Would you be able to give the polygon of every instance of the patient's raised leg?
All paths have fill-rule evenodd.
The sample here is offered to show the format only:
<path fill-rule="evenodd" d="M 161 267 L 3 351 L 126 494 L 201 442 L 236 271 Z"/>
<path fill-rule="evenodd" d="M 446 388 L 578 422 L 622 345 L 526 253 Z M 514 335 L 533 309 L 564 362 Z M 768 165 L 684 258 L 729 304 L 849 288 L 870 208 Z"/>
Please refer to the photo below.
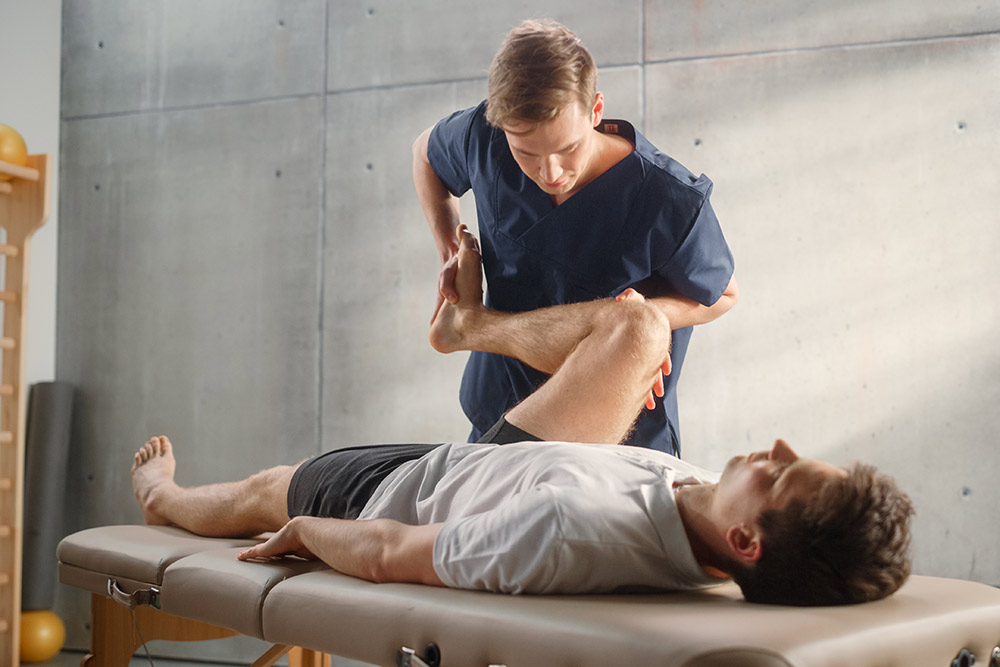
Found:
<path fill-rule="evenodd" d="M 590 319 L 582 313 L 593 304 L 573 304 L 518 313 L 512 313 L 488 309 L 483 303 L 481 256 L 475 237 L 461 224 L 457 231 L 460 244 L 455 285 L 459 297 L 456 303 L 444 302 L 431 326 L 430 341 L 434 349 L 446 353 L 462 350 L 471 350 L 495 353 L 513 357 L 543 372 L 552 374 L 559 368 L 579 341 L 590 329 Z"/>
<path fill-rule="evenodd" d="M 670 325 L 665 316 L 636 293 L 620 301 L 609 299 L 557 306 L 515 314 L 488 309 L 482 304 L 480 256 L 473 236 L 459 227 L 460 246 L 456 287 L 460 297 L 455 304 L 444 303 L 431 327 L 430 341 L 438 351 L 477 350 L 512 356 L 554 376 L 533 395 L 507 413 L 507 421 L 543 439 L 588 442 L 619 442 L 627 435 L 660 371 L 669 372 Z"/>
<path fill-rule="evenodd" d="M 476 238 L 461 224 L 456 232 L 460 242 L 455 285 L 459 296 L 457 303 L 444 302 L 431 326 L 430 341 L 433 347 L 443 353 L 465 350 L 483 351 L 514 357 L 541 371 L 551 374 L 557 371 L 583 338 L 593 333 L 602 317 L 625 318 L 629 309 L 653 310 L 637 293 L 628 306 L 617 306 L 614 299 L 601 299 L 588 302 L 560 305 L 529 311 L 513 313 L 489 309 L 483 303 L 481 258 Z M 669 340 L 669 323 L 662 315 L 659 320 L 664 326 Z"/>
<path fill-rule="evenodd" d="M 287 491 L 292 475 L 298 466 L 281 466 L 263 471 L 241 481 L 190 487 L 178 486 L 174 480 L 175 462 L 172 443 L 165 435 L 149 439 L 135 454 L 132 467 L 133 488 L 145 521 L 152 525 L 175 525 L 200 535 L 219 537 L 251 536 L 264 532 L 279 530 L 289 519 L 287 515 Z"/>

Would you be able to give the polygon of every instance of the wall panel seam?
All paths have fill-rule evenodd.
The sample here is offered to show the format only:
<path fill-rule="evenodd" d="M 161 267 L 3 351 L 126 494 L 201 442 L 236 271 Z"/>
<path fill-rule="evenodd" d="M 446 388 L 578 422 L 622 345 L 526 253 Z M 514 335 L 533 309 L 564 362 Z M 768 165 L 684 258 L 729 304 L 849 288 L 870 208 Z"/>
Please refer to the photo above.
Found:
<path fill-rule="evenodd" d="M 973 33 L 890 40 L 837 44 L 779 49 L 714 54 L 708 55 L 646 60 L 644 65 L 658 65 L 679 63 L 702 62 L 727 59 L 744 59 L 777 55 L 792 55 L 802 53 L 814 53 L 832 51 L 843 51 L 894 47 L 928 43 L 938 43 L 1000 36 L 1000 31 L 991 31 Z"/>
<path fill-rule="evenodd" d="M 206 104 L 183 105 L 118 111 L 92 114 L 81 114 L 69 116 L 63 116 L 59 119 L 64 122 L 148 115 L 163 113 L 213 110 L 272 103 L 278 103 L 287 101 L 315 99 L 324 97 L 324 92 L 310 93 L 230 101 Z"/>
<path fill-rule="evenodd" d="M 320 194 L 318 224 L 319 241 L 317 278 L 318 282 L 317 347 L 317 371 L 316 424 L 317 432 L 316 451 L 317 455 L 323 452 L 324 430 L 324 384 L 325 368 L 324 364 L 325 290 L 326 275 L 325 270 L 327 207 L 327 159 L 329 123 L 328 110 L 328 95 L 324 94 L 321 108 L 321 147 Z M 325 3 L 324 12 L 325 34 L 324 38 L 323 81 L 326 89 L 329 73 L 329 44 L 330 40 L 329 3 Z"/>

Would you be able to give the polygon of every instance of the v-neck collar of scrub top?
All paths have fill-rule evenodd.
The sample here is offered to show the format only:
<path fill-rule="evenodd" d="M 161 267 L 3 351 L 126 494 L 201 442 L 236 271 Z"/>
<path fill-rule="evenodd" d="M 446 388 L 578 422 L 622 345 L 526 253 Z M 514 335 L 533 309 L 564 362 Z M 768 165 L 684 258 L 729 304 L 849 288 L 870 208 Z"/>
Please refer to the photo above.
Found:
<path fill-rule="evenodd" d="M 503 142 L 504 166 L 498 172 L 494 206 L 496 226 L 494 231 L 579 273 L 599 275 L 603 267 L 594 265 L 588 258 L 609 257 L 607 250 L 616 247 L 631 206 L 643 185 L 644 169 L 639 152 L 640 137 L 628 121 L 609 120 L 601 122 L 604 128 L 614 127 L 615 131 L 607 132 L 628 139 L 634 148 L 630 153 L 588 183 L 571 197 L 556 207 L 549 196 L 520 169 L 510 152 L 502 132 L 497 133 Z M 506 188 L 499 183 L 506 180 Z"/>

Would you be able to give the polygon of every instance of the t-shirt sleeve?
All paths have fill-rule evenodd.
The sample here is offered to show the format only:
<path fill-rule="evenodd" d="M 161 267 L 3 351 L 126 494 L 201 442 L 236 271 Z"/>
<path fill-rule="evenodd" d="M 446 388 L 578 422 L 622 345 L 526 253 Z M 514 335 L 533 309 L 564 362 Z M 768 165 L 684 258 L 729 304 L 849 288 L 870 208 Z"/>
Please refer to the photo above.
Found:
<path fill-rule="evenodd" d="M 734 271 L 734 261 L 718 220 L 709 200 L 712 185 L 708 182 L 705 194 L 693 223 L 668 261 L 663 265 L 655 269 L 655 273 L 668 282 L 673 289 L 683 296 L 707 306 L 715 304 L 728 286 Z M 708 181 L 703 175 L 700 180 Z"/>
<path fill-rule="evenodd" d="M 453 195 L 460 196 L 471 188 L 471 181 L 469 163 L 469 144 L 473 123 L 483 107 L 482 104 L 476 107 L 456 112 L 438 122 L 430 134 L 427 152 L 429 163 L 437 176 Z"/>
<path fill-rule="evenodd" d="M 445 585 L 454 588 L 510 593 L 547 593 L 559 567 L 558 559 L 562 544 L 558 510 L 551 489 L 543 485 L 523 491 L 489 511 L 446 522 L 435 541 L 433 552 L 434 569 Z"/>

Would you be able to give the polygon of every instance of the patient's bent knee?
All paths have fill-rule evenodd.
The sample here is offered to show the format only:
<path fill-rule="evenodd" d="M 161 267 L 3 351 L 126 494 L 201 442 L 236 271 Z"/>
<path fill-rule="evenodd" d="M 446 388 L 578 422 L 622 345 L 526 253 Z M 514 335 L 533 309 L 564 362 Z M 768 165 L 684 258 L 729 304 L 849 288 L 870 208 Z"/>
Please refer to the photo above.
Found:
<path fill-rule="evenodd" d="M 669 321 L 657 307 L 647 302 L 622 302 L 620 311 L 613 313 L 614 324 L 621 336 L 621 341 L 632 353 L 647 354 L 657 363 L 662 362 L 670 350 L 671 332 Z"/>

